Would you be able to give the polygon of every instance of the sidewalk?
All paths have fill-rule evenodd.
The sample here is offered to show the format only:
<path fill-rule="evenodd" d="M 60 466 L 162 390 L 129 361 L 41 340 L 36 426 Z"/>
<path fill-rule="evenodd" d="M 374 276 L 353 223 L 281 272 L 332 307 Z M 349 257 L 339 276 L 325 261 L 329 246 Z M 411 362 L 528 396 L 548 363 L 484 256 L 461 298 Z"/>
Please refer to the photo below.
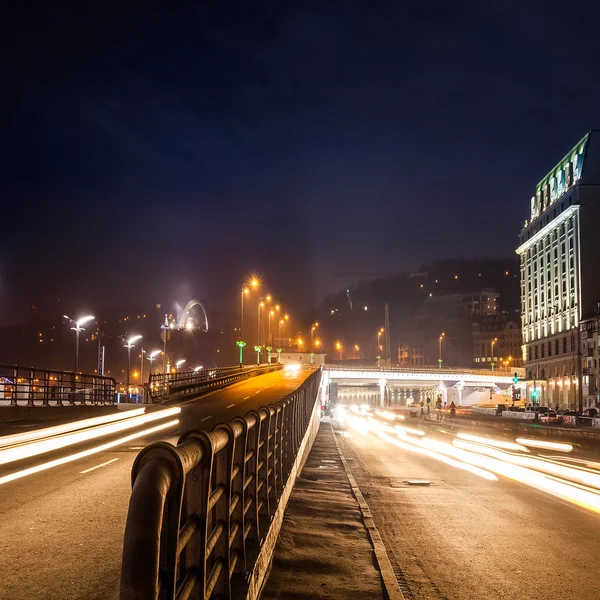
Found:
<path fill-rule="evenodd" d="M 387 598 L 373 548 L 358 505 L 337 449 L 331 424 L 327 418 L 322 421 L 313 447 L 291 495 L 275 551 L 271 572 L 261 596 L 261 600 L 284 599 L 307 599 L 325 598 L 334 600 Z"/>

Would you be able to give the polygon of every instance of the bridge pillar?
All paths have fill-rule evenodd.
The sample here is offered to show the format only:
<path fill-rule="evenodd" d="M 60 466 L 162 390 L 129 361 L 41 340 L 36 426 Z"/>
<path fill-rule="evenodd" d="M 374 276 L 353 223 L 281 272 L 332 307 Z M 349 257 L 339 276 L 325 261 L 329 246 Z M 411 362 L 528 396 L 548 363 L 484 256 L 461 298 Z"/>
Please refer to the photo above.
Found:
<path fill-rule="evenodd" d="M 329 386 L 329 399 L 330 405 L 332 405 L 337 404 L 338 400 L 338 384 L 330 381 Z"/>
<path fill-rule="evenodd" d="M 385 406 L 386 390 L 387 383 L 386 379 L 381 378 L 378 382 L 380 390 L 380 405 L 381 407 Z"/>

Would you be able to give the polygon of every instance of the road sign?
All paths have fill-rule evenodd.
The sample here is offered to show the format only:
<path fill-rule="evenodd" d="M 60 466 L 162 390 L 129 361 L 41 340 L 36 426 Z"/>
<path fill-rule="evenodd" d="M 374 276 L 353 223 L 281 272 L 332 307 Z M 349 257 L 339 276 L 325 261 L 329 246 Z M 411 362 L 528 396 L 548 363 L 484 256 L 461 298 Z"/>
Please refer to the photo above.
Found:
<path fill-rule="evenodd" d="M 165 342 L 165 335 L 168 336 L 166 337 L 167 341 L 170 340 L 171 335 L 171 331 L 170 328 L 167 328 L 161 327 L 161 331 L 160 335 L 161 337 L 161 341 Z"/>

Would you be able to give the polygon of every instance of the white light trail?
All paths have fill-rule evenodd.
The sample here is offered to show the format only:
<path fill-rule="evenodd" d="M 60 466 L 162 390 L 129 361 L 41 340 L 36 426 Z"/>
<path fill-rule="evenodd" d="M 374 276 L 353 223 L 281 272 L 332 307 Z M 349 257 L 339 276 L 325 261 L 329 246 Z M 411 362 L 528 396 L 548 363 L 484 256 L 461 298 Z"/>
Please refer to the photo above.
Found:
<path fill-rule="evenodd" d="M 459 433 L 455 436 L 463 440 L 496 447 L 508 450 L 527 452 L 530 452 L 526 447 L 520 444 L 487 438 L 461 433 Z"/>
<path fill-rule="evenodd" d="M 122 411 L 118 413 L 76 421 L 64 424 L 23 433 L 0 437 L 0 448 L 29 442 L 32 440 L 37 440 L 77 430 L 104 424 L 141 415 L 145 413 L 145 408 L 142 408 L 129 411 Z"/>
<path fill-rule="evenodd" d="M 31 443 L 0 450 L 0 464 L 4 464 L 45 453 L 82 442 L 87 441 L 143 425 L 150 422 L 166 418 L 177 414 L 181 411 L 181 407 L 174 407 L 169 409 L 156 411 L 151 413 L 82 431 L 70 433 L 45 440 L 31 442 Z"/>
<path fill-rule="evenodd" d="M 179 423 L 178 419 L 173 420 L 156 426 L 90 449 L 64 457 L 7 475 L 0 478 L 0 485 L 64 464 L 77 460 L 114 447 L 143 436 L 151 434 L 175 425 Z"/>
<path fill-rule="evenodd" d="M 571 452 L 573 449 L 573 445 L 565 443 L 549 442 L 541 440 L 522 438 L 517 438 L 516 442 L 523 445 L 538 448 L 552 450 L 567 452 Z"/>

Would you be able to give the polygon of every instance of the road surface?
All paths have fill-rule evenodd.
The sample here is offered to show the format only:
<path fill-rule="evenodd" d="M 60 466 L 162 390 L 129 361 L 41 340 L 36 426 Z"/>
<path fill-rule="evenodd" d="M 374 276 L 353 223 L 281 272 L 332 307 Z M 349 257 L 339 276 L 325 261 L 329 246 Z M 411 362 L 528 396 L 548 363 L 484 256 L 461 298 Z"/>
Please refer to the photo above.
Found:
<path fill-rule="evenodd" d="M 0 485 L 0 599 L 42 598 L 46 600 L 85 599 L 118 599 L 122 541 L 131 487 L 130 478 L 131 465 L 140 449 L 155 441 L 166 440 L 174 444 L 182 431 L 197 428 L 210 430 L 214 425 L 276 401 L 296 389 L 310 373 L 306 371 L 294 372 L 279 371 L 250 379 L 211 393 L 196 401 L 182 405 L 180 424 L 98 453 Z M 38 457 L 19 461 L 18 467 L 0 464 L 0 480 L 18 470 L 39 464 L 42 459 Z M 103 443 L 97 440 L 43 455 L 44 462 Z"/>
<path fill-rule="evenodd" d="M 339 438 L 343 452 L 372 512 L 407 600 L 517 599 L 540 600 L 591 600 L 598 597 L 599 576 L 596 556 L 600 534 L 600 520 L 594 508 L 583 508 L 568 496 L 582 493 L 600 509 L 598 487 L 577 484 L 573 479 L 583 474 L 599 486 L 600 455 L 587 452 L 560 452 L 531 448 L 527 451 L 505 451 L 509 461 L 533 460 L 537 468 L 548 470 L 567 468 L 566 475 L 533 474 L 491 459 L 490 468 L 505 472 L 508 476 L 486 470 L 471 472 L 456 464 L 443 462 L 435 450 L 433 455 L 419 453 L 425 443 L 442 451 L 456 440 L 459 432 L 513 442 L 515 438 L 473 428 L 450 429 L 447 424 L 425 423 L 416 420 L 394 421 L 384 417 L 374 417 L 379 422 L 418 429 L 426 436 L 403 432 L 399 435 L 377 429 L 363 429 L 364 421 L 358 421 Z M 496 450 L 476 443 L 471 447 L 467 440 L 465 459 L 482 467 Z M 522 477 L 525 483 L 516 482 L 512 477 Z M 496 479 L 490 481 L 484 471 Z"/>

